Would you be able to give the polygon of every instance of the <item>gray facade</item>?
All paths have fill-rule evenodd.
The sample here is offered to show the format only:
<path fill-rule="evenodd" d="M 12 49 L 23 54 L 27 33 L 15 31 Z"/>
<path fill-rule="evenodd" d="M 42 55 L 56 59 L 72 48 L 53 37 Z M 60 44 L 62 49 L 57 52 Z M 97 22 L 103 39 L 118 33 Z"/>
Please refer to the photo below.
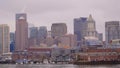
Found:
<path fill-rule="evenodd" d="M 42 39 L 46 38 L 47 36 L 47 27 L 46 26 L 42 26 L 40 27 L 39 28 L 38 33 L 38 37 Z"/>
<path fill-rule="evenodd" d="M 29 47 L 36 47 L 34 46 L 39 45 L 37 38 L 38 40 L 38 28 L 36 27 L 30 27 L 29 30 L 30 34 L 29 41 Z"/>
<path fill-rule="evenodd" d="M 103 41 L 103 34 L 102 33 L 98 33 L 98 39 L 101 41 Z"/>
<path fill-rule="evenodd" d="M 30 38 L 37 38 L 38 34 L 38 28 L 36 27 L 31 27 L 30 29 L 29 27 L 30 33 Z"/>
<path fill-rule="evenodd" d="M 105 36 L 106 44 L 109 44 L 111 40 L 116 39 L 120 39 L 120 30 L 119 21 L 107 21 L 109 22 L 105 22 Z"/>
<path fill-rule="evenodd" d="M 38 32 L 38 36 L 37 41 L 39 42 L 37 42 L 40 46 L 41 43 L 45 43 L 45 40 L 47 36 L 47 27 L 45 26 L 41 26 L 40 28 L 39 26 Z"/>
<path fill-rule="evenodd" d="M 51 33 L 52 37 L 62 36 L 66 34 L 67 34 L 67 27 L 65 23 L 54 23 L 53 25 L 52 23 L 51 29 Z"/>
<path fill-rule="evenodd" d="M 10 42 L 15 42 L 15 33 L 11 32 L 10 33 Z"/>

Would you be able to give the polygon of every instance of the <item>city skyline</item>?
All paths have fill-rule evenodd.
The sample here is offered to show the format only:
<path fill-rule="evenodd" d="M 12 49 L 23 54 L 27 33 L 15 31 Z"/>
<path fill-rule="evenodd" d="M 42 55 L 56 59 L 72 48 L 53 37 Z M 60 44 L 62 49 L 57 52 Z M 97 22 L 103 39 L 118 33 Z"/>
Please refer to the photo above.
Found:
<path fill-rule="evenodd" d="M 103 65 L 110 64 L 120 64 L 120 16 L 119 12 L 120 10 L 119 6 L 120 6 L 119 1 L 109 0 L 100 1 L 96 0 L 2 0 L 4 1 L 0 1 L 0 64 L 16 64 L 15 68 L 18 64 L 44 64 L 48 64 L 53 67 L 55 65 L 62 65 L 64 64 L 69 66 L 74 65 L 88 65 L 105 64 Z"/>
<path fill-rule="evenodd" d="M 57 0 L 59 1 L 53 0 L 35 0 L 37 1 L 31 0 L 25 0 L 27 1 L 22 0 L 18 1 L 14 0 L 8 1 L 9 0 L 5 0 L 0 2 L 1 6 L 0 7 L 1 8 L 0 13 L 1 14 L 0 19 L 0 24 L 8 24 L 10 27 L 10 31 L 15 31 L 15 20 L 14 16 L 16 13 L 20 13 L 23 12 L 27 13 L 28 17 L 28 23 L 31 23 L 37 26 L 47 26 L 48 30 L 50 30 L 52 23 L 62 22 L 67 24 L 68 28 L 68 33 L 72 33 L 73 35 L 73 19 L 75 18 L 84 17 L 88 17 L 90 13 L 92 15 L 96 22 L 96 28 L 98 32 L 103 33 L 104 33 L 105 36 L 105 22 L 108 21 L 119 21 L 120 15 L 118 14 L 120 10 L 119 9 L 119 1 L 109 0 L 100 1 L 92 0 L 91 1 L 87 0 L 83 1 L 84 0 L 64 0 Z M 102 30 L 101 28 L 102 26 Z M 114 6 L 115 5 L 117 6 Z"/>

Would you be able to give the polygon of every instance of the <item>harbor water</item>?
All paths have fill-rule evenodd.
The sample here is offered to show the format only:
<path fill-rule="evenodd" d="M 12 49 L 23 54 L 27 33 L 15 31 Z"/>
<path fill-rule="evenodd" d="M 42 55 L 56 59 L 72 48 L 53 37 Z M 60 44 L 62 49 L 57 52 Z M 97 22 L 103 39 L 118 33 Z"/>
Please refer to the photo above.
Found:
<path fill-rule="evenodd" d="M 7 64 L 2 64 L 1 63 L 0 68 L 120 68 L 120 65 L 79 65 L 65 64 L 13 64 L 15 65 Z"/>

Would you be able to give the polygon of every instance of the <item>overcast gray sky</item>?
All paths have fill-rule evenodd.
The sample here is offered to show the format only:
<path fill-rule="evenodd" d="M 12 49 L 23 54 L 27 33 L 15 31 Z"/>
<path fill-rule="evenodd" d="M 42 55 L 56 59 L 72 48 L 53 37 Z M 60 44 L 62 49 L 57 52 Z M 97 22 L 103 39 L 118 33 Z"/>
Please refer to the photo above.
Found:
<path fill-rule="evenodd" d="M 73 33 L 73 19 L 75 18 L 84 17 L 88 17 L 91 13 L 93 17 L 96 22 L 97 30 L 99 32 L 104 33 L 105 29 L 105 21 L 120 20 L 120 0 L 0 0 L 0 24 L 8 24 L 10 26 L 10 30 L 13 31 L 15 31 L 15 14 L 18 13 L 24 12 L 27 13 L 28 18 L 28 22 L 34 24 L 36 26 L 47 26 L 48 28 L 48 30 L 50 30 L 51 24 L 54 23 L 65 22 L 67 24 L 68 28 L 68 33 Z"/>

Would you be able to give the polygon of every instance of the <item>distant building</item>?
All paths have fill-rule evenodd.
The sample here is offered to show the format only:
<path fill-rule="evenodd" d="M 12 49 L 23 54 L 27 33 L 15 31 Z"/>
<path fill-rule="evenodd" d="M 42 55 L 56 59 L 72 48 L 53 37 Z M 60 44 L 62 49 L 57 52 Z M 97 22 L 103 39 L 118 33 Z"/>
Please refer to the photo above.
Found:
<path fill-rule="evenodd" d="M 31 47 L 33 47 L 39 44 L 37 43 L 38 41 L 37 42 L 38 35 L 38 28 L 36 27 L 30 27 L 29 29 L 30 35 L 28 45 L 29 43 L 29 47 L 33 46 Z"/>
<path fill-rule="evenodd" d="M 54 43 L 54 39 L 51 37 L 47 37 L 45 40 L 45 42 L 47 46 L 47 47 L 51 47 Z"/>
<path fill-rule="evenodd" d="M 66 35 L 58 37 L 58 42 L 59 40 L 58 45 L 59 47 L 66 48 L 72 48 L 76 47 L 76 42 L 77 38 L 76 35 L 69 34 L 67 35 Z"/>
<path fill-rule="evenodd" d="M 81 41 L 84 37 L 86 34 L 87 21 L 87 18 L 85 17 L 81 17 L 79 18 L 75 18 L 74 21 L 74 34 L 77 35 L 77 41 Z"/>
<path fill-rule="evenodd" d="M 15 42 L 11 42 L 10 45 L 10 52 L 14 52 L 15 50 Z"/>
<path fill-rule="evenodd" d="M 93 39 L 98 40 L 98 34 L 96 30 L 96 27 L 94 19 L 93 20 L 92 15 L 88 15 L 90 16 L 87 18 L 86 17 L 76 18 L 74 20 L 74 34 L 77 35 L 77 46 L 85 45 L 84 44 L 84 42 L 83 41 L 87 39 L 88 41 L 88 39 L 91 40 L 95 40 Z M 94 42 L 93 41 L 93 43 L 94 43 Z"/>
<path fill-rule="evenodd" d="M 48 47 L 50 48 L 46 47 L 41 47 L 43 48 L 39 47 L 31 47 L 26 51 L 17 51 L 13 52 L 12 57 L 13 62 L 14 61 L 21 62 L 17 60 L 25 61 L 23 60 L 27 59 L 26 60 L 34 61 L 43 62 L 43 60 L 48 59 L 48 61 L 51 57 L 50 58 L 51 54 L 52 48 Z"/>
<path fill-rule="evenodd" d="M 85 43 L 86 47 L 102 47 L 103 45 L 103 44 L 100 40 L 96 39 L 85 39 Z"/>
<path fill-rule="evenodd" d="M 23 20 L 27 21 L 27 18 L 26 13 L 17 13 L 16 16 L 16 22 L 20 19 L 25 19 Z"/>
<path fill-rule="evenodd" d="M 89 37 L 97 37 L 97 34 L 95 22 L 90 14 L 89 17 L 87 19 L 87 32 L 86 36 Z"/>
<path fill-rule="evenodd" d="M 10 30 L 8 25 L 7 24 L 4 24 L 0 25 L 0 54 L 2 54 L 10 52 L 10 34 L 9 30 Z"/>
<path fill-rule="evenodd" d="M 55 39 L 53 37 L 52 39 L 51 32 L 52 31 L 48 31 L 47 33 L 47 37 L 45 39 L 45 45 L 46 43 L 47 47 L 52 47 L 50 46 L 54 45 L 54 43 Z"/>
<path fill-rule="evenodd" d="M 57 62 L 62 61 L 71 61 L 69 60 L 71 56 L 71 54 L 70 49 L 60 48 L 55 48 L 57 47 L 53 48 L 52 47 L 51 56 L 51 60 L 54 61 L 59 61 Z"/>
<path fill-rule="evenodd" d="M 38 36 L 38 28 L 36 27 L 32 27 L 28 29 L 30 29 L 30 38 L 37 38 Z"/>
<path fill-rule="evenodd" d="M 119 39 L 120 39 L 120 30 L 119 21 L 107 21 L 105 24 L 105 36 L 106 44 L 108 44 L 112 41 L 110 40 Z"/>
<path fill-rule="evenodd" d="M 10 42 L 15 42 L 15 33 L 11 32 L 10 33 Z"/>
<path fill-rule="evenodd" d="M 38 43 L 41 44 L 41 43 L 45 43 L 45 40 L 47 36 L 47 27 L 45 26 L 41 26 L 40 28 L 39 26 L 38 35 Z"/>
<path fill-rule="evenodd" d="M 39 27 L 38 33 L 38 37 L 42 39 L 43 37 L 43 39 L 47 37 L 47 27 L 46 26 L 43 26 Z"/>
<path fill-rule="evenodd" d="M 34 24 L 30 23 L 28 23 L 28 38 L 30 38 L 30 31 L 32 27 L 35 27 Z"/>
<path fill-rule="evenodd" d="M 15 33 L 11 32 L 10 33 L 10 52 L 14 52 L 15 48 Z"/>
<path fill-rule="evenodd" d="M 25 13 L 18 13 L 20 14 L 16 14 L 16 25 L 15 38 L 15 50 L 18 51 L 22 51 L 27 49 L 28 47 L 28 29 L 27 16 Z"/>
<path fill-rule="evenodd" d="M 120 51 L 120 48 L 114 48 L 114 49 L 113 48 L 98 48 L 98 49 L 87 49 L 87 50 L 83 50 L 83 52 L 80 52 L 73 56 L 76 56 L 76 59 L 80 61 L 86 61 L 86 62 L 97 61 L 99 62 L 99 61 L 101 62 L 102 61 L 104 62 L 104 61 L 108 61 L 109 62 L 109 61 L 116 61 L 116 60 L 120 60 L 118 57 L 119 57 L 119 55 L 118 52 Z M 103 60 L 104 60 L 104 61 Z"/>
<path fill-rule="evenodd" d="M 64 35 L 67 33 L 67 27 L 65 23 L 53 23 L 51 27 L 51 34 L 53 38 Z"/>
<path fill-rule="evenodd" d="M 101 41 L 103 41 L 103 34 L 102 33 L 98 33 L 98 39 Z"/>

